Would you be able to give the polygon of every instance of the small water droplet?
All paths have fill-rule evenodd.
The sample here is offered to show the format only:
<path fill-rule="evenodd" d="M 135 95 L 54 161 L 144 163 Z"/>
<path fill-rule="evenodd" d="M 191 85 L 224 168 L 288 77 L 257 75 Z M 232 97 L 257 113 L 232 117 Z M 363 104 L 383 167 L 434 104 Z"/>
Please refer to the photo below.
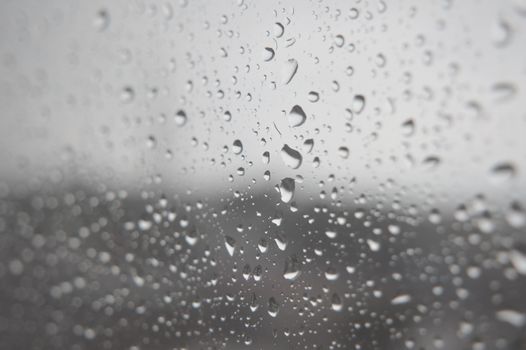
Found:
<path fill-rule="evenodd" d="M 343 309 L 343 305 L 342 301 L 340 297 L 337 293 L 333 293 L 332 297 L 331 298 L 331 309 L 338 312 L 342 310 Z"/>
<path fill-rule="evenodd" d="M 268 314 L 272 317 L 276 317 L 279 312 L 279 305 L 273 296 L 268 300 Z"/>
<path fill-rule="evenodd" d="M 306 115 L 301 106 L 297 105 L 294 105 L 288 114 L 288 123 L 290 127 L 298 127 L 302 125 L 306 120 Z"/>
<path fill-rule="evenodd" d="M 281 23 L 277 22 L 274 25 L 273 32 L 275 37 L 278 38 L 282 37 L 284 33 L 284 27 Z"/>
<path fill-rule="evenodd" d="M 128 87 L 124 87 L 121 93 L 120 98 L 123 103 L 128 103 L 132 102 L 135 96 L 135 93 L 132 87 L 126 86 Z"/>
<path fill-rule="evenodd" d="M 401 126 L 402 130 L 402 134 L 405 136 L 412 136 L 414 133 L 415 129 L 415 125 L 413 120 L 411 119 L 409 119 L 404 122 L 403 122 Z"/>
<path fill-rule="evenodd" d="M 267 47 L 263 50 L 263 51 L 262 55 L 265 62 L 269 62 L 270 61 L 274 58 L 275 54 L 275 53 L 274 49 Z"/>
<path fill-rule="evenodd" d="M 187 117 L 185 112 L 182 110 L 178 110 L 180 111 L 177 111 L 174 117 L 174 121 L 177 126 L 183 126 L 185 125 L 187 121 Z"/>
<path fill-rule="evenodd" d="M 394 305 L 400 305 L 409 303 L 411 300 L 411 296 L 408 294 L 402 294 L 395 297 L 391 300 L 391 304 Z"/>
<path fill-rule="evenodd" d="M 229 255 L 232 256 L 234 255 L 235 249 L 236 240 L 230 236 L 225 236 L 225 246 Z"/>
<path fill-rule="evenodd" d="M 343 147 L 339 147 L 338 151 L 338 155 L 343 159 L 347 159 L 349 156 L 349 149 L 347 147 L 341 146 Z"/>
<path fill-rule="evenodd" d="M 491 168 L 490 174 L 490 178 L 493 183 L 497 184 L 501 184 L 509 181 L 516 177 L 517 171 L 513 163 L 507 162 L 503 162 L 495 165 Z"/>
<path fill-rule="evenodd" d="M 360 114 L 363 110 L 365 106 L 365 97 L 362 95 L 355 95 L 352 101 L 351 110 L 356 114 Z"/>
<path fill-rule="evenodd" d="M 342 48 L 345 42 L 345 41 L 344 37 L 341 35 L 336 35 L 334 39 L 334 43 L 337 47 Z"/>
<path fill-rule="evenodd" d="M 308 100 L 313 103 L 315 103 L 319 101 L 320 97 L 319 98 L 319 93 L 314 91 L 310 91 L 308 94 Z"/>

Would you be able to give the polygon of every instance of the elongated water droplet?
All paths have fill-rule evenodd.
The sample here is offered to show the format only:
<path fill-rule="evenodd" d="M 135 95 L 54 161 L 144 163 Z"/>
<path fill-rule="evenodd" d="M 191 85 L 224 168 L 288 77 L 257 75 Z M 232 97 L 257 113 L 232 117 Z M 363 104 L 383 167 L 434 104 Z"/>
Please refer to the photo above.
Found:
<path fill-rule="evenodd" d="M 278 233 L 274 239 L 277 246 L 281 251 L 285 251 L 287 247 L 287 241 L 284 235 L 280 233 Z"/>
<path fill-rule="evenodd" d="M 296 150 L 292 148 L 285 144 L 281 150 L 280 154 L 283 161 L 286 165 L 294 169 L 296 169 L 300 167 L 302 163 L 302 157 L 300 153 Z"/>
<path fill-rule="evenodd" d="M 312 139 L 308 139 L 304 141 L 303 145 L 303 149 L 306 153 L 310 153 L 312 150 L 314 146 L 314 140 Z"/>
<path fill-rule="evenodd" d="M 343 304 L 340 297 L 337 293 L 334 293 L 331 298 L 331 309 L 338 312 L 342 310 L 343 308 Z"/>
<path fill-rule="evenodd" d="M 526 323 L 526 315 L 515 310 L 507 309 L 503 309 L 505 310 L 501 310 L 497 311 L 496 315 L 497 319 L 503 322 L 509 323 L 509 324 L 518 328 L 522 328 Z"/>
<path fill-rule="evenodd" d="M 409 303 L 411 300 L 411 296 L 408 294 L 401 294 L 392 299 L 391 302 L 392 305 L 399 305 Z"/>
<path fill-rule="evenodd" d="M 233 143 L 233 145 L 232 150 L 235 155 L 240 154 L 243 150 L 243 146 L 241 141 L 239 140 L 235 140 Z"/>
<path fill-rule="evenodd" d="M 268 314 L 272 317 L 276 317 L 279 312 L 279 305 L 277 302 L 274 297 L 270 297 L 268 303 Z"/>
<path fill-rule="evenodd" d="M 292 199 L 294 195 L 295 187 L 295 183 L 294 179 L 290 178 L 285 178 L 281 180 L 281 183 L 279 187 L 281 198 L 281 200 L 285 203 L 289 203 Z"/>
<path fill-rule="evenodd" d="M 285 265 L 283 277 L 288 280 L 292 281 L 296 279 L 300 274 L 301 273 L 300 269 L 300 265 L 296 257 L 292 256 L 293 257 L 289 257 L 285 262 Z"/>
<path fill-rule="evenodd" d="M 490 172 L 491 181 L 496 184 L 501 184 L 507 182 L 511 180 L 515 177 L 517 172 L 515 167 L 513 163 L 507 162 L 503 162 L 497 164 L 493 166 Z"/>
<path fill-rule="evenodd" d="M 289 59 L 283 64 L 281 73 L 282 79 L 283 84 L 288 84 L 293 78 L 297 72 L 298 68 L 298 64 L 297 60 L 292 58 L 293 59 Z"/>
<path fill-rule="evenodd" d="M 235 239 L 230 236 L 225 236 L 225 246 L 230 256 L 233 256 L 235 251 L 235 246 L 236 242 Z"/>
<path fill-rule="evenodd" d="M 301 106 L 297 105 L 294 105 L 288 114 L 288 122 L 290 127 L 298 127 L 302 125 L 306 120 L 306 115 Z"/>

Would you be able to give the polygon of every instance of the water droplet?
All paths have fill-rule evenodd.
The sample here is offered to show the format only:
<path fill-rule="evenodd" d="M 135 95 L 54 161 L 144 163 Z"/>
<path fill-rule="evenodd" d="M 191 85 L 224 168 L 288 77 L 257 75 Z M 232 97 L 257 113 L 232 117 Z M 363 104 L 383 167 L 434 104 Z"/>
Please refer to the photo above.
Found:
<path fill-rule="evenodd" d="M 233 146 L 232 149 L 233 153 L 237 155 L 240 154 L 243 150 L 243 146 L 241 141 L 240 140 L 236 140 L 233 142 Z"/>
<path fill-rule="evenodd" d="M 365 97 L 362 95 L 355 95 L 352 101 L 351 110 L 356 114 L 360 114 L 363 110 L 365 106 Z"/>
<path fill-rule="evenodd" d="M 268 314 L 272 317 L 276 317 L 279 312 L 279 305 L 273 296 L 268 300 Z"/>
<path fill-rule="evenodd" d="M 298 68 L 298 63 L 296 59 L 291 58 L 286 61 L 285 62 L 282 67 L 281 73 L 282 79 L 282 83 L 285 84 L 289 84 L 297 72 Z"/>
<path fill-rule="evenodd" d="M 263 50 L 262 57 L 263 55 L 263 60 L 267 62 L 272 60 L 274 58 L 275 54 L 275 53 L 274 49 L 267 47 Z"/>
<path fill-rule="evenodd" d="M 380 250 L 380 244 L 377 242 L 370 239 L 369 240 L 368 238 L 367 243 L 371 251 L 376 252 Z"/>
<path fill-rule="evenodd" d="M 510 208 L 506 214 L 506 217 L 507 221 L 510 225 L 511 226 L 515 228 L 520 228 L 525 226 L 526 222 L 526 215 L 523 210 L 521 206 L 518 202 L 513 202 L 510 207 Z"/>
<path fill-rule="evenodd" d="M 526 255 L 523 251 L 518 248 L 510 251 L 508 255 L 511 262 L 513 266 L 519 274 L 524 275 L 526 275 Z"/>
<path fill-rule="evenodd" d="M 284 234 L 278 233 L 275 238 L 274 240 L 277 246 L 281 251 L 285 251 L 287 247 L 287 242 L 285 236 L 282 235 Z"/>
<path fill-rule="evenodd" d="M 491 168 L 490 175 L 491 181 L 496 184 L 501 184 L 509 181 L 513 179 L 516 175 L 517 171 L 513 163 L 507 162 L 503 162 L 497 164 Z"/>
<path fill-rule="evenodd" d="M 433 170 L 437 168 L 440 164 L 441 163 L 441 159 L 437 156 L 427 156 L 423 161 L 424 168 L 428 170 Z"/>
<path fill-rule="evenodd" d="M 351 8 L 350 11 L 349 17 L 352 19 L 357 19 L 359 16 L 359 11 L 355 8 Z"/>
<path fill-rule="evenodd" d="M 339 274 L 333 267 L 329 267 L 325 272 L 325 278 L 329 281 L 334 281 L 338 279 L 339 278 Z"/>
<path fill-rule="evenodd" d="M 509 323 L 509 324 L 518 328 L 522 328 L 526 323 L 526 315 L 515 310 L 505 309 L 504 310 L 500 310 L 496 312 L 496 316 L 498 320 Z"/>
<path fill-rule="evenodd" d="M 345 42 L 345 41 L 344 37 L 341 35 L 336 35 L 334 39 L 334 43 L 337 47 L 342 48 Z"/>
<path fill-rule="evenodd" d="M 121 93 L 120 98 L 123 103 L 129 103 L 134 100 L 135 94 L 134 89 L 128 86 L 126 87 L 124 87 Z"/>
<path fill-rule="evenodd" d="M 275 37 L 278 38 L 282 37 L 284 33 L 284 27 L 281 23 L 277 22 L 274 25 L 273 32 Z"/>
<path fill-rule="evenodd" d="M 402 134 L 405 136 L 412 136 L 414 133 L 415 129 L 415 125 L 413 120 L 411 119 L 409 119 L 404 122 L 403 122 L 401 126 L 402 130 Z"/>
<path fill-rule="evenodd" d="M 230 236 L 225 236 L 225 246 L 230 256 L 233 256 L 235 251 L 235 246 L 236 242 L 235 239 Z"/>
<path fill-rule="evenodd" d="M 97 31 L 102 31 L 108 28 L 110 23 L 110 16 L 107 10 L 106 9 L 102 9 L 97 12 L 97 13 L 93 21 L 93 25 Z"/>
<path fill-rule="evenodd" d="M 298 127 L 302 125 L 306 120 L 306 115 L 301 106 L 297 105 L 294 105 L 288 114 L 288 123 L 290 127 Z"/>
<path fill-rule="evenodd" d="M 265 151 L 262 156 L 262 160 L 263 164 L 269 164 L 270 160 L 270 153 L 267 151 Z"/>
<path fill-rule="evenodd" d="M 288 258 L 285 262 L 285 266 L 284 270 L 283 277 L 288 280 L 293 281 L 299 276 L 301 272 L 300 269 L 300 265 L 296 257 L 294 256 Z"/>
<path fill-rule="evenodd" d="M 314 140 L 312 139 L 306 139 L 303 144 L 303 148 L 306 153 L 310 153 L 312 150 L 314 146 Z"/>
<path fill-rule="evenodd" d="M 347 147 L 341 146 L 343 147 L 339 147 L 338 151 L 338 155 L 343 159 L 347 159 L 349 156 L 349 149 Z"/>
<path fill-rule="evenodd" d="M 337 232 L 332 230 L 326 230 L 325 233 L 328 238 L 332 239 L 336 238 L 337 234 Z"/>
<path fill-rule="evenodd" d="M 302 155 L 297 151 L 285 144 L 281 150 L 280 154 L 283 161 L 286 165 L 294 169 L 296 169 L 300 167 L 302 163 Z"/>
<path fill-rule="evenodd" d="M 295 187 L 295 183 L 294 179 L 290 178 L 284 178 L 283 180 L 282 178 L 279 188 L 281 199 L 284 203 L 289 203 L 292 199 L 294 195 Z"/>
<path fill-rule="evenodd" d="M 391 302 L 392 305 L 400 305 L 409 303 L 411 300 L 411 296 L 408 294 L 401 294 L 392 299 Z"/>
<path fill-rule="evenodd" d="M 509 44 L 511 40 L 513 31 L 511 25 L 500 18 L 499 20 L 494 23 L 492 27 L 491 33 L 491 37 L 493 42 L 495 46 L 499 47 L 503 47 Z"/>
<path fill-rule="evenodd" d="M 262 238 L 258 243 L 258 248 L 261 253 L 265 253 L 267 251 L 268 247 L 268 241 L 266 239 Z"/>
<path fill-rule="evenodd" d="M 318 93 L 314 91 L 310 91 L 308 94 L 308 100 L 313 103 L 314 103 L 318 102 L 320 98 Z"/>
<path fill-rule="evenodd" d="M 185 236 L 185 241 L 186 241 L 188 245 L 193 246 L 195 245 L 198 239 L 198 236 L 196 231 L 195 230 L 193 231 L 187 232 Z"/>
<path fill-rule="evenodd" d="M 250 305 L 250 309 L 253 313 L 254 312 L 259 308 L 259 305 L 257 301 L 257 297 L 255 293 L 253 291 L 251 298 Z"/>
<path fill-rule="evenodd" d="M 343 304 L 340 297 L 337 293 L 334 293 L 331 298 L 331 309 L 338 312 L 342 310 L 343 308 Z"/>
<path fill-rule="evenodd" d="M 187 121 L 187 117 L 185 112 L 182 110 L 178 110 L 180 111 L 177 111 L 174 117 L 174 121 L 177 126 L 183 126 L 185 125 Z"/>
<path fill-rule="evenodd" d="M 515 96 L 517 92 L 517 88 L 516 87 L 513 83 L 505 82 L 498 82 L 493 85 L 491 89 L 493 96 L 494 101 L 500 103 L 505 102 L 511 99 Z"/>

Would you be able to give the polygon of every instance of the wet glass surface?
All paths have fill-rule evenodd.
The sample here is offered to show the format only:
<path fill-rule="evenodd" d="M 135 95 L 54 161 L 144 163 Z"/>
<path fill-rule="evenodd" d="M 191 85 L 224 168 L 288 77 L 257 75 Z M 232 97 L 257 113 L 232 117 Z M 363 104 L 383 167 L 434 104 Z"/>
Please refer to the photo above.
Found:
<path fill-rule="evenodd" d="M 0 11 L 0 349 L 111 349 L 115 350 L 208 349 L 420 349 L 526 350 L 526 136 L 526 3 L 521 0 L 471 0 L 419 1 L 415 0 L 287 1 L 224 0 L 131 1 L 3 0 Z"/>

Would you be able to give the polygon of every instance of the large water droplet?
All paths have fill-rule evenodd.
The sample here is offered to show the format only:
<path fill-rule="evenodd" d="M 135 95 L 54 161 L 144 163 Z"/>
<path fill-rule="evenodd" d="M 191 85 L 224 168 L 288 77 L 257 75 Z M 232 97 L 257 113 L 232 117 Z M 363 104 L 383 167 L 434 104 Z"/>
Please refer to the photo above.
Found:
<path fill-rule="evenodd" d="M 331 309 L 338 312 L 342 310 L 343 308 L 343 304 L 339 295 L 335 293 L 334 293 L 331 298 Z"/>
<path fill-rule="evenodd" d="M 283 161 L 286 165 L 294 169 L 296 169 L 300 167 L 302 163 L 302 155 L 296 150 L 292 148 L 285 144 L 281 150 L 280 154 Z"/>
<path fill-rule="evenodd" d="M 243 150 L 243 146 L 241 141 L 239 140 L 235 140 L 233 143 L 233 145 L 232 150 L 235 155 L 240 154 Z"/>
<path fill-rule="evenodd" d="M 290 178 L 284 178 L 283 180 L 282 178 L 279 188 L 281 199 L 284 203 L 289 203 L 292 199 L 294 195 L 295 187 L 295 183 L 294 179 Z"/>
<path fill-rule="evenodd" d="M 283 277 L 288 280 L 294 281 L 300 274 L 301 273 L 300 268 L 300 264 L 295 256 L 291 256 L 293 257 L 289 257 L 285 262 L 285 265 Z"/>

